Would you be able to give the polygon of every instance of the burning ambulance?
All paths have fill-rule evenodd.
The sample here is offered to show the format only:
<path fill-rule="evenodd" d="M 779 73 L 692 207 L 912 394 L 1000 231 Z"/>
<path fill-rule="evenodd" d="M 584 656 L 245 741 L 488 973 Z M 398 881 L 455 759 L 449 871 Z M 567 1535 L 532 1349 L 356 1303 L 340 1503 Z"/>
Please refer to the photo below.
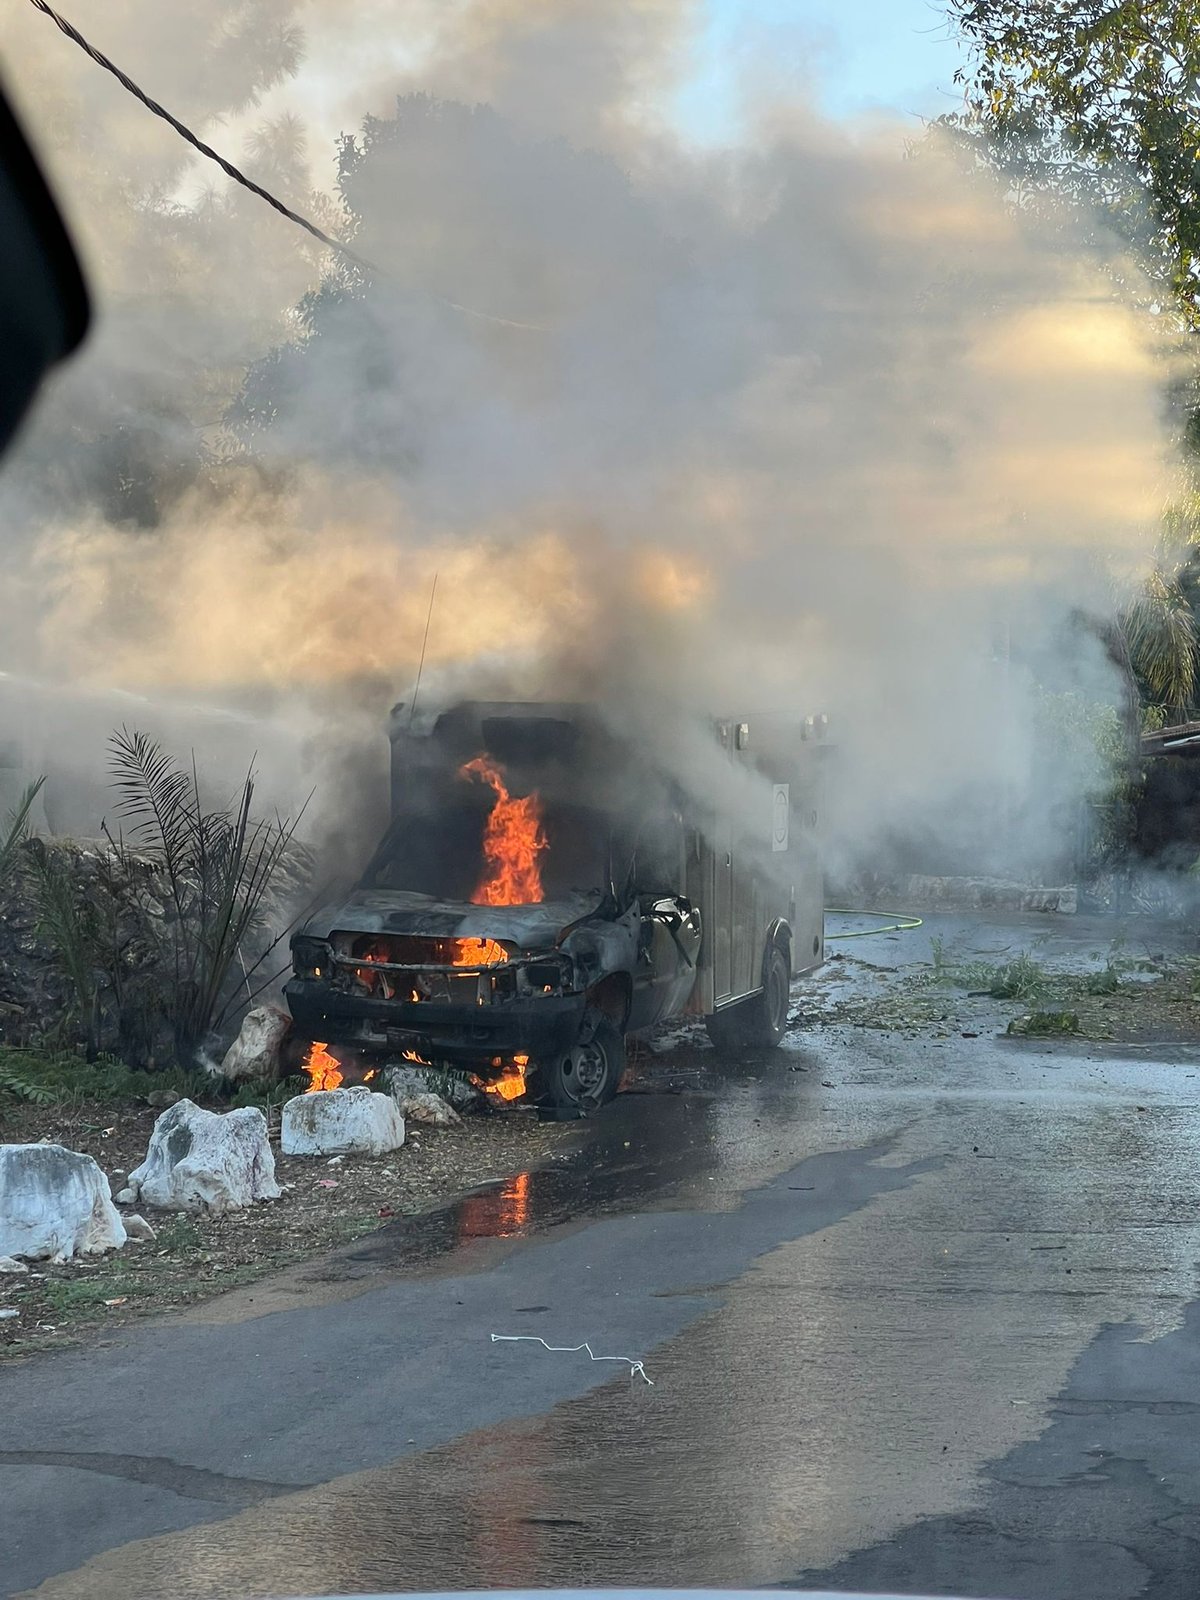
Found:
<path fill-rule="evenodd" d="M 344 1060 L 411 1060 L 466 1074 L 505 1099 L 528 1093 L 567 1110 L 586 1114 L 616 1095 L 624 1071 L 626 1039 L 672 1017 L 701 1016 L 720 1050 L 775 1047 L 786 1029 L 791 979 L 821 963 L 823 951 L 821 832 L 824 718 L 717 720 L 710 725 L 698 794 L 667 774 L 638 741 L 624 741 L 593 709 L 577 704 L 467 702 L 423 715 L 398 706 L 392 716 L 392 822 L 352 896 L 314 915 L 292 938 L 293 975 L 285 990 L 297 1031 L 334 1080 Z"/>

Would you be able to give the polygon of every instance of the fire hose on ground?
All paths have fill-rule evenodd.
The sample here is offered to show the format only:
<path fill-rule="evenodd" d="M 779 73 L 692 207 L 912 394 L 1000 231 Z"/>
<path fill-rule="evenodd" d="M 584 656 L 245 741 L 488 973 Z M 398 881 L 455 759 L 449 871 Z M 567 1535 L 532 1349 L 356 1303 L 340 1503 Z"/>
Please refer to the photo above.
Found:
<path fill-rule="evenodd" d="M 826 933 L 826 940 L 844 940 L 902 931 L 910 931 L 923 926 L 923 919 L 904 913 L 842 908 L 826 908 L 825 915 L 882 918 L 891 917 L 896 919 L 880 927 L 836 933 Z"/>

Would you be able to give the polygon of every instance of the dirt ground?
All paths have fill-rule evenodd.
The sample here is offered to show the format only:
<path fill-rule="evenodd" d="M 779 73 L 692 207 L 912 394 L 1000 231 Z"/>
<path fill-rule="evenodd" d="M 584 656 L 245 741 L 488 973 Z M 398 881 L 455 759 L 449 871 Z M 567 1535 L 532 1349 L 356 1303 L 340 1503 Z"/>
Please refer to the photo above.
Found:
<path fill-rule="evenodd" d="M 16 1308 L 18 1317 L 0 1320 L 0 1360 L 18 1358 L 92 1337 L 141 1316 L 200 1301 L 361 1236 L 396 1218 L 430 1211 L 489 1180 L 502 1179 L 553 1159 L 578 1135 L 572 1125 L 541 1122 L 531 1109 L 510 1109 L 467 1118 L 459 1129 L 440 1130 L 409 1124 L 406 1145 L 386 1158 L 345 1157 L 332 1163 L 322 1158 L 281 1156 L 278 1147 L 278 1111 L 273 1112 L 271 1133 L 282 1199 L 223 1216 L 143 1212 L 158 1236 L 153 1242 L 133 1242 L 111 1255 L 58 1265 L 32 1261 L 28 1274 L 0 1275 L 0 1308 Z M 9 1143 L 49 1140 L 93 1156 L 109 1176 L 114 1194 L 123 1187 L 127 1173 L 143 1159 L 158 1111 L 143 1105 L 93 1101 L 64 1106 L 42 1107 L 5 1101 L 0 1113 L 0 1138 Z"/>

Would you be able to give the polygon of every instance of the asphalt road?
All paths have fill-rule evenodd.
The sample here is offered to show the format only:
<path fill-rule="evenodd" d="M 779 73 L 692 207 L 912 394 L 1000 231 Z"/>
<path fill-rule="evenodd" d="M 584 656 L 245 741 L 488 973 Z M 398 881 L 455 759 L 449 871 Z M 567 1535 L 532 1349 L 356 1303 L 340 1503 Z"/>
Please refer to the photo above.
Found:
<path fill-rule="evenodd" d="M 1200 1116 L 1200 1048 L 1113 1048 L 836 1027 L 800 1029 L 778 1056 L 717 1076 L 707 1053 L 680 1048 L 590 1128 L 579 1154 L 478 1194 L 433 1220 L 388 1229 L 330 1263 L 191 1315 L 135 1327 L 109 1346 L 0 1368 L 0 1586 L 55 1597 L 225 1596 L 604 1584 L 778 1586 L 1059 1600 L 1193 1600 L 1200 1585 Z M 1084 924 L 1038 919 L 1034 925 L 950 922 L 845 947 L 881 966 L 925 961 L 933 931 L 967 953 L 1051 933 L 1047 953 L 1085 959 L 1099 941 Z M 626 1366 L 491 1338 L 519 1334 L 644 1362 L 649 1384 Z"/>

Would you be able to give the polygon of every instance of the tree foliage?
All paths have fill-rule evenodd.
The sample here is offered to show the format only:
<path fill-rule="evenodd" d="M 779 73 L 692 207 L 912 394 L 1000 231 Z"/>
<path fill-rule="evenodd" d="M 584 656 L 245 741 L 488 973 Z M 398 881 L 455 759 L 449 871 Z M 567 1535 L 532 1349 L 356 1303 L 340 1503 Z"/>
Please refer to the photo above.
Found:
<path fill-rule="evenodd" d="M 1195 612 L 1184 591 L 1179 574 L 1161 566 L 1152 573 L 1121 619 L 1131 669 L 1140 688 L 1144 705 L 1158 708 L 1165 721 L 1188 718 L 1196 700 L 1197 676 L 1197 655 L 1200 639 Z"/>
<path fill-rule="evenodd" d="M 944 0 L 948 16 L 967 46 L 968 64 L 957 76 L 965 91 L 964 109 L 939 121 L 977 160 L 1001 171 L 1015 205 L 1028 209 L 1045 202 L 1047 224 L 1065 213 L 1073 229 L 1085 229 L 1097 219 L 1124 238 L 1152 283 L 1159 305 L 1175 313 L 1181 330 L 1200 331 L 1200 0 Z M 1134 600 L 1115 621 L 1114 655 L 1137 688 L 1144 722 L 1176 721 L 1196 715 L 1200 696 L 1200 505 L 1194 495 L 1167 511 L 1157 566 Z M 1200 409 L 1195 381 L 1175 391 L 1191 445 L 1200 444 Z"/>
<path fill-rule="evenodd" d="M 941 121 L 984 159 L 1002 167 L 1023 199 L 1049 192 L 1098 208 L 1135 246 L 1166 301 L 1173 298 L 1189 328 L 1200 329 L 1200 0 L 947 0 L 948 15 L 967 46 L 970 65 L 957 75 L 966 92 L 965 109 Z"/>

